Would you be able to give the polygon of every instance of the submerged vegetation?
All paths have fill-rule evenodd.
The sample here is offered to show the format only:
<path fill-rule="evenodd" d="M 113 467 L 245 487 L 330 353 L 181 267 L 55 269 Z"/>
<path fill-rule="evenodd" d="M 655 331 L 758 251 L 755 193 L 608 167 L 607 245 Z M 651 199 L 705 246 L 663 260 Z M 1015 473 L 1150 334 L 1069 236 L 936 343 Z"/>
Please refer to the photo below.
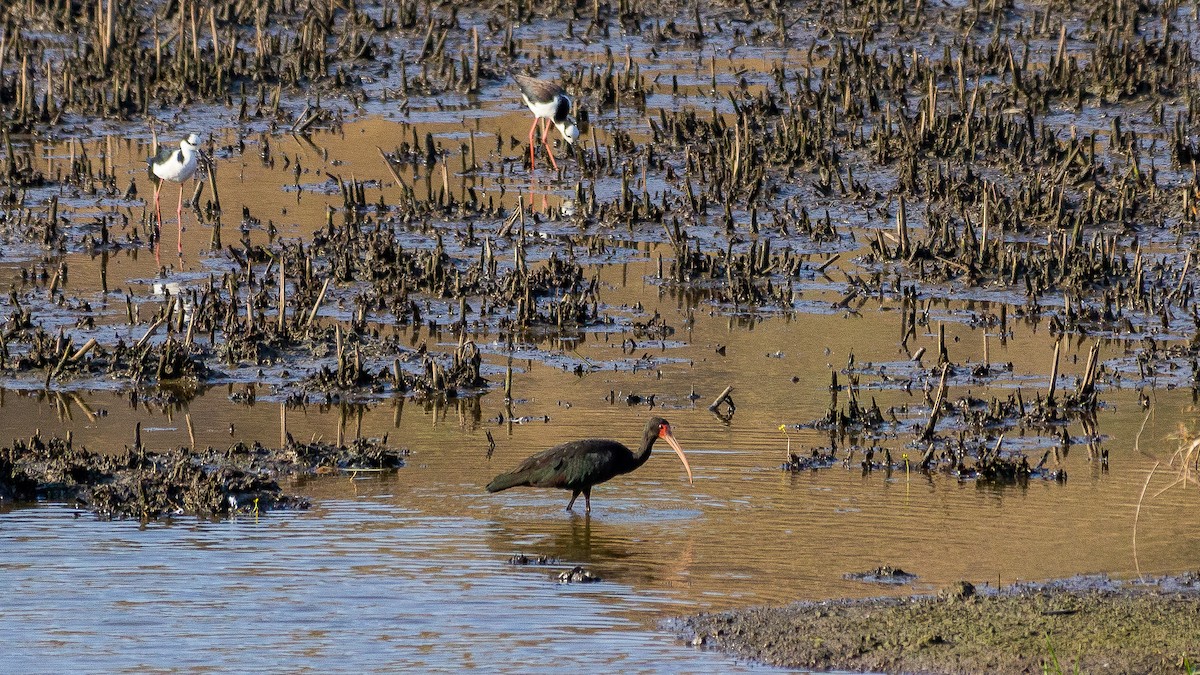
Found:
<path fill-rule="evenodd" d="M 771 4 L 761 14 L 734 2 L 690 10 L 666 1 L 575 7 L 563 18 L 554 4 L 456 5 L 425 3 L 170 2 L 81 4 L 27 0 L 0 9 L 0 123 L 3 133 L 3 232 L 15 262 L 0 337 L 0 377 L 24 388 L 119 387 L 182 402 L 216 384 L 247 384 L 237 401 L 266 397 L 295 406 L 407 396 L 444 400 L 511 388 L 513 353 L 526 344 L 611 331 L 665 342 L 678 326 L 668 316 L 643 317 L 608 304 L 595 269 L 628 248 L 658 257 L 654 282 L 683 300 L 685 327 L 697 313 L 859 313 L 869 304 L 898 313 L 905 361 L 885 368 L 849 361 L 833 374 L 828 415 L 791 424 L 829 432 L 829 445 L 788 458 L 792 471 L 840 463 L 875 470 L 931 470 L 983 481 L 1066 480 L 1062 459 L 1075 442 L 1107 468 L 1095 421 L 1107 388 L 1198 387 L 1200 321 L 1193 305 L 1198 204 L 1194 19 L 1174 2 L 1104 3 L 1092 6 L 968 2 L 952 8 L 893 0 L 851 5 Z M 86 134 L 89 120 L 109 120 L 137 139 L 153 141 L 173 117 L 221 121 L 205 144 L 215 160 L 191 196 L 192 216 L 212 230 L 202 275 L 161 257 L 162 227 L 141 203 L 137 172 L 115 164 L 111 139 L 101 148 Z M 557 76 L 575 98 L 584 135 L 553 179 L 556 206 L 514 187 L 531 169 L 521 142 L 472 116 L 491 98 L 507 96 L 512 71 Z M 475 124 L 465 133 L 403 122 L 391 149 L 342 173 L 342 160 L 322 154 L 319 169 L 275 140 L 285 131 L 318 152 L 321 134 L 344 134 L 348 120 L 394 110 L 450 110 Z M 239 164 L 255 163 L 287 190 L 325 200 L 321 222 L 263 215 L 264 206 L 217 189 Z M 1012 365 L 990 361 L 989 339 L 1005 343 L 1020 325 L 1058 337 L 1047 380 L 1014 387 Z M 944 335 L 948 319 L 984 329 L 984 359 L 955 361 Z M 153 251 L 155 280 L 108 280 L 113 261 Z M 880 406 L 863 389 L 913 392 L 923 392 L 922 405 Z M 1062 383 L 1060 350 L 1089 349 L 1073 386 Z M 647 359 L 568 363 L 575 372 L 655 365 Z M 79 266 L 99 265 L 100 290 L 73 285 Z M 738 54 L 768 46 L 795 59 L 760 62 Z M 66 160 L 34 138 L 70 138 Z M 909 344 L 936 330 L 937 353 L 928 355 Z M 566 36 L 557 50 L 535 38 L 551 28 Z M 952 302 L 970 308 L 964 318 L 938 310 Z M 1032 431 L 1047 442 L 1008 446 Z M 225 241 L 238 206 L 237 243 Z M 1083 424 L 1085 437 L 1070 437 L 1071 422 Z M 619 31 L 625 54 L 610 47 Z"/>
<path fill-rule="evenodd" d="M 148 451 L 140 442 L 140 427 L 137 441 L 121 453 L 95 453 L 75 445 L 71 437 L 44 439 L 37 435 L 0 450 L 0 501 L 29 501 L 47 499 L 71 502 L 104 518 L 135 518 L 143 521 L 182 515 L 218 517 L 278 508 L 307 508 L 307 499 L 284 494 L 276 479 L 342 472 L 393 470 L 403 465 L 406 451 L 387 448 L 387 440 L 358 439 L 345 446 L 321 442 L 299 443 L 289 437 L 286 446 L 275 449 L 236 443 L 224 451 L 182 448 L 165 452 Z"/>

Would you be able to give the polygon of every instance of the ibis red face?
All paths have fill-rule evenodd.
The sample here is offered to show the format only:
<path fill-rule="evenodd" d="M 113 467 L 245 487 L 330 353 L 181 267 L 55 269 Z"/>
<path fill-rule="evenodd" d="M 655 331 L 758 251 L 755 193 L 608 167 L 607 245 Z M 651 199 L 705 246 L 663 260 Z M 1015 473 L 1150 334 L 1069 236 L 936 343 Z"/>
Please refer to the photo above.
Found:
<path fill-rule="evenodd" d="M 669 423 L 663 422 L 659 427 L 658 436 L 666 441 L 670 445 L 681 461 L 686 471 L 689 478 L 689 483 L 693 482 L 692 474 L 689 463 L 680 445 L 673 435 Z"/>

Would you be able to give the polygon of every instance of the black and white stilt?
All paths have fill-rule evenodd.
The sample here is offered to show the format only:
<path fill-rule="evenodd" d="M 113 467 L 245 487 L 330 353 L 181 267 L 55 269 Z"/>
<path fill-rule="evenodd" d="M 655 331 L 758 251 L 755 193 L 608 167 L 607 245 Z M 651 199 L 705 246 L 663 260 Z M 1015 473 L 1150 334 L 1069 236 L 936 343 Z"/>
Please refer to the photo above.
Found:
<path fill-rule="evenodd" d="M 559 169 L 547 137 L 551 123 L 558 129 L 566 142 L 573 145 L 579 135 L 579 130 L 574 119 L 571 115 L 572 101 L 563 88 L 555 83 L 514 73 L 514 78 L 521 92 L 523 100 L 535 117 L 529 136 L 531 159 L 531 169 L 534 168 L 535 132 L 539 121 L 543 122 L 542 142 L 546 148 L 552 164 L 555 170 Z"/>
<path fill-rule="evenodd" d="M 162 219 L 160 201 L 160 193 L 163 180 L 180 184 L 180 191 L 177 209 L 177 215 L 179 230 L 179 239 L 178 250 L 182 254 L 182 207 L 183 183 L 193 176 L 199 165 L 200 153 L 200 137 L 196 134 L 190 134 L 187 139 L 181 141 L 178 149 L 162 148 L 153 156 L 147 158 L 149 168 L 156 180 L 154 196 L 157 219 L 157 225 L 161 226 Z"/>

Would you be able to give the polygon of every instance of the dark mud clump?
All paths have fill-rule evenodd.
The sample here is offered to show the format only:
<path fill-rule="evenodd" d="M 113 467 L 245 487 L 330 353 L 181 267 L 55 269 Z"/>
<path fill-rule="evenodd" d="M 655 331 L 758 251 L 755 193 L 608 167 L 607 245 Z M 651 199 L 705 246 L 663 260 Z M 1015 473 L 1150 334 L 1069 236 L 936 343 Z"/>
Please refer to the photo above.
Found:
<path fill-rule="evenodd" d="M 1116 673 L 1185 672 L 1184 662 L 1195 663 L 1200 651 L 1200 579 L 1192 574 L 1140 583 L 1118 583 L 1105 578 L 1084 578 L 1046 584 L 1018 585 L 993 594 L 947 593 L 935 598 L 927 596 L 799 603 L 779 608 L 756 608 L 690 617 L 679 622 L 676 627 L 693 645 L 704 645 L 764 663 L 793 668 L 865 671 L 944 673 L 1112 672 Z"/>
<path fill-rule="evenodd" d="M 847 579 L 872 583 L 895 584 L 907 584 L 917 579 L 916 575 L 905 571 L 900 568 L 889 565 L 885 565 L 866 572 L 849 573 L 843 576 Z"/>
<path fill-rule="evenodd" d="M 594 583 L 602 581 L 601 577 L 581 566 L 576 566 L 570 570 L 560 573 L 557 578 L 559 582 L 564 584 L 573 583 Z"/>
<path fill-rule="evenodd" d="M 44 440 L 38 434 L 27 440 L 18 440 L 0 451 L 0 501 L 18 502 L 40 500 L 71 501 L 103 518 L 135 518 L 146 521 L 174 515 L 219 517 L 271 509 L 306 508 L 310 505 L 306 498 L 284 494 L 276 479 L 284 476 L 313 475 L 338 471 L 393 469 L 402 466 L 404 452 L 386 447 L 386 441 L 357 440 L 349 445 L 289 442 L 287 446 L 274 449 L 238 443 L 226 450 L 209 449 L 200 451 L 184 448 L 163 452 L 150 451 L 136 444 L 122 453 L 100 454 L 74 445 L 70 437 Z"/>

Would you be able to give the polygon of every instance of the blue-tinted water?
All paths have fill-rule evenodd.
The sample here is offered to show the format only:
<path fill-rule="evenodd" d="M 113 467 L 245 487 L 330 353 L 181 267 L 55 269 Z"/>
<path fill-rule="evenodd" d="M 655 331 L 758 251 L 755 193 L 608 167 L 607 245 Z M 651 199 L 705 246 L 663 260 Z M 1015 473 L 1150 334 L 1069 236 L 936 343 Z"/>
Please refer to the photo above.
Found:
<path fill-rule="evenodd" d="M 134 522 L 98 522 L 59 505 L 16 510 L 0 515 L 0 586 L 5 589 L 0 625 L 6 672 L 195 670 L 274 671 L 458 670 L 464 668 L 533 671 L 658 670 L 700 671 L 745 669 L 749 667 L 681 644 L 656 624 L 679 605 L 664 594 L 634 590 L 622 583 L 558 584 L 555 575 L 567 566 L 514 566 L 479 543 L 488 539 L 486 522 L 467 518 L 432 517 L 367 498 L 324 501 L 317 512 L 275 513 L 263 518 L 140 527 Z"/>

